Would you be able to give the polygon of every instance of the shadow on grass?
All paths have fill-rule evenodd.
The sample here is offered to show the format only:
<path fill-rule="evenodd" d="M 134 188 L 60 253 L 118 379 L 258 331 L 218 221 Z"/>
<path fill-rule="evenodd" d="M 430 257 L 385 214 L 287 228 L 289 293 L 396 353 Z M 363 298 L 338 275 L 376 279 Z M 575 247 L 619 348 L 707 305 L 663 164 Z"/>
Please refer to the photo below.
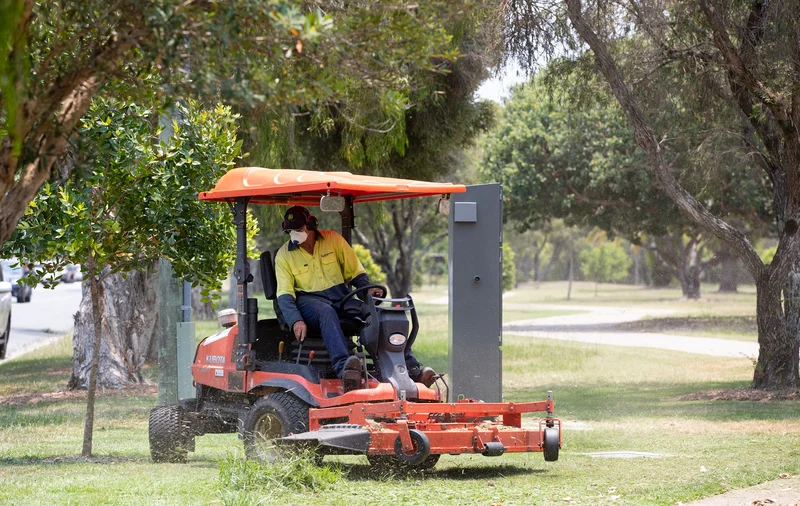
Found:
<path fill-rule="evenodd" d="M 36 466 L 40 465 L 55 466 L 66 466 L 90 464 L 106 465 L 115 464 L 126 464 L 155 465 L 151 459 L 149 453 L 139 452 L 130 452 L 125 456 L 119 456 L 97 455 L 87 458 L 76 455 L 62 455 L 45 457 L 37 456 L 27 456 L 0 458 L 0 468 L 8 466 Z M 218 469 L 220 460 L 216 458 L 193 458 L 191 455 L 185 463 L 170 463 L 157 465 L 175 466 L 177 468 L 183 467 L 189 470 L 195 468 L 209 468 Z"/>
<path fill-rule="evenodd" d="M 71 359 L 62 357 L 47 357 L 49 358 L 25 359 L 17 359 L 0 365 L 0 396 L 9 395 L 24 392 L 49 391 L 59 388 L 65 388 L 72 371 Z"/>
<path fill-rule="evenodd" d="M 413 478 L 417 480 L 435 479 L 456 481 L 482 479 L 494 479 L 512 476 L 542 474 L 548 473 L 543 469 L 532 469 L 521 466 L 506 464 L 498 466 L 464 467 L 457 467 L 442 469 L 433 469 L 421 471 L 397 469 L 386 471 L 379 471 L 369 465 L 357 464 L 341 464 L 334 464 L 341 468 L 347 478 L 352 481 L 390 481 L 398 479 Z"/>
<path fill-rule="evenodd" d="M 98 464 L 105 465 L 110 464 L 133 463 L 141 463 L 145 461 L 145 456 L 137 457 L 101 456 L 83 457 L 76 455 L 60 455 L 62 456 L 40 457 L 34 457 L 28 456 L 8 458 L 0 458 L 0 466 L 19 466 L 42 465 L 65 465 L 88 464 Z"/>
<path fill-rule="evenodd" d="M 751 401 L 701 400 L 693 401 L 680 399 L 684 396 L 703 391 L 741 388 L 747 386 L 741 382 L 709 382 L 703 383 L 661 384 L 657 383 L 638 383 L 603 385 L 588 385 L 582 388 L 571 385 L 552 385 L 547 388 L 554 390 L 556 402 L 556 415 L 563 419 L 594 420 L 605 421 L 643 416 L 657 418 L 681 418 L 711 421 L 741 421 L 797 419 L 798 401 L 777 401 L 763 402 Z M 520 388 L 506 388 L 505 400 L 515 402 L 532 400 L 530 391 Z"/>

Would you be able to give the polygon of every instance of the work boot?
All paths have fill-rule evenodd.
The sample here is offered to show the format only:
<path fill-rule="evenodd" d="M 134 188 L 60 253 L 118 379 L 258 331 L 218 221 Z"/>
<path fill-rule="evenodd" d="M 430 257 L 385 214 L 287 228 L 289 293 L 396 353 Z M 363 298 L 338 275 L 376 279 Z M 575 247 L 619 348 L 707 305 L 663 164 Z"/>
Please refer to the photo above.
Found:
<path fill-rule="evenodd" d="M 342 374 L 343 389 L 345 393 L 360 388 L 362 376 L 361 362 L 357 356 L 350 356 L 345 363 Z"/>
<path fill-rule="evenodd" d="M 421 383 L 427 387 L 431 387 L 434 383 L 436 379 L 437 375 L 435 371 L 430 367 L 418 368 L 420 367 L 415 367 L 408 370 L 409 376 L 414 382 Z"/>

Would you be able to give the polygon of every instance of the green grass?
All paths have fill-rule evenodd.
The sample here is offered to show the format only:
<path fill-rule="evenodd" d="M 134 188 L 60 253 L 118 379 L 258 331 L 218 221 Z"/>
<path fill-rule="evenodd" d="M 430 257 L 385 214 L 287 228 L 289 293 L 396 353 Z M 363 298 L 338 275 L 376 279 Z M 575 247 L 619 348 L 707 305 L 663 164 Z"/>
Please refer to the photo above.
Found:
<path fill-rule="evenodd" d="M 795 401 L 766 402 L 686 401 L 685 395 L 707 390 L 747 386 L 752 376 L 752 364 L 746 359 L 710 358 L 668 351 L 610 347 L 506 335 L 503 348 L 504 366 L 503 381 L 506 401 L 540 400 L 552 389 L 556 402 L 556 415 L 565 421 L 565 444 L 558 462 L 545 464 L 540 454 L 505 455 L 496 459 L 479 456 L 444 456 L 434 471 L 417 475 L 380 475 L 370 468 L 363 457 L 326 458 L 324 468 L 317 469 L 302 461 L 280 466 L 266 466 L 244 462 L 241 442 L 235 434 L 200 436 L 187 465 L 150 463 L 147 436 L 147 415 L 156 400 L 151 391 L 105 392 L 99 396 L 94 445 L 97 461 L 87 462 L 74 458 L 80 449 L 85 400 L 82 395 L 45 395 L 63 388 L 71 366 L 69 341 L 0 366 L 0 504 L 246 504 L 459 505 L 463 504 L 544 505 L 670 505 L 773 479 L 781 473 L 800 473 L 800 405 Z M 414 351 L 422 361 L 442 371 L 447 368 L 447 306 L 424 304 L 419 300 L 422 328 Z M 660 459 L 599 459 L 587 453 L 618 450 L 663 453 Z M 218 327 L 213 321 L 197 324 L 198 335 L 215 333 Z M 513 309 L 514 319 L 529 319 L 530 313 Z"/>
<path fill-rule="evenodd" d="M 528 283 L 515 288 L 512 294 L 504 298 L 504 304 L 530 303 L 547 304 L 600 306 L 649 307 L 676 311 L 675 316 L 682 316 L 755 315 L 755 285 L 740 285 L 738 293 L 733 294 L 716 292 L 718 285 L 703 284 L 700 300 L 687 300 L 683 298 L 679 288 L 671 288 L 655 289 L 639 285 L 601 284 L 595 297 L 595 283 L 574 281 L 570 300 L 566 300 L 567 282 L 545 282 L 543 283 Z"/>

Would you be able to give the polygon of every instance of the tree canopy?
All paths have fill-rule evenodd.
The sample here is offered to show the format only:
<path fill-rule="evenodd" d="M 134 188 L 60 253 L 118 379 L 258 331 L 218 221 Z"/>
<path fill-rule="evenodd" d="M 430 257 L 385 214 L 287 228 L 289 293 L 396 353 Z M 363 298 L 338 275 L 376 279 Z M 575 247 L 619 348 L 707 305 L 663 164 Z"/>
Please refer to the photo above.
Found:
<path fill-rule="evenodd" d="M 103 2 L 95 0 L 56 3 L 31 0 L 7 0 L 0 31 L 0 246 L 9 238 L 27 205 L 50 176 L 57 161 L 62 159 L 95 95 L 124 96 L 154 89 L 143 84 L 156 75 L 156 93 L 170 97 L 196 97 L 274 107 L 310 107 L 317 111 L 313 121 L 324 123 L 329 114 L 326 104 L 337 109 L 345 119 L 348 142 L 357 142 L 376 125 L 395 125 L 393 142 L 399 146 L 404 135 L 401 122 L 410 94 L 416 87 L 412 72 L 421 69 L 436 71 L 456 54 L 441 24 L 470 5 L 439 0 L 412 5 L 396 0 L 340 2 L 325 0 L 240 0 L 225 3 L 160 0 Z"/>
<path fill-rule="evenodd" d="M 792 388 L 800 384 L 800 340 L 796 339 L 800 331 L 800 283 L 793 281 L 800 273 L 800 244 L 796 237 L 800 215 L 800 130 L 800 65 L 800 4 L 796 2 L 736 2 L 720 0 L 676 0 L 657 4 L 647 1 L 584 4 L 581 0 L 565 0 L 561 2 L 511 0 L 505 4 L 505 42 L 510 55 L 518 55 L 529 68 L 545 52 L 552 55 L 559 46 L 576 67 L 584 56 L 583 72 L 602 80 L 624 113 L 639 147 L 643 150 L 653 185 L 664 191 L 686 217 L 726 244 L 743 262 L 757 283 L 758 299 L 759 356 L 752 385 L 761 388 Z M 670 115 L 688 124 L 695 116 L 704 119 L 706 114 L 730 119 L 722 123 L 712 122 L 705 134 L 726 133 L 735 138 L 728 151 L 758 168 L 768 183 L 761 192 L 770 203 L 780 241 L 773 261 L 768 266 L 761 261 L 746 229 L 717 211 L 680 179 L 673 163 L 679 153 L 692 153 L 668 142 L 668 131 L 659 123 L 660 115 Z"/>

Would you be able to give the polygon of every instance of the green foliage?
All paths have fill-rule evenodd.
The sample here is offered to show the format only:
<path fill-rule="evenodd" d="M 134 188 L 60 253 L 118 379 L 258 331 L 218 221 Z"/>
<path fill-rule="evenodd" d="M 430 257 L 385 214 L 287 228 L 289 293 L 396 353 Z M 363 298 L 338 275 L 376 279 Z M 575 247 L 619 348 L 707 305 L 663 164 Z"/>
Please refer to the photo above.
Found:
<path fill-rule="evenodd" d="M 632 261 L 625 249 L 615 242 L 606 242 L 601 245 L 586 249 L 580 253 L 581 269 L 588 280 L 594 281 L 597 283 L 606 283 L 620 281 L 627 277 Z"/>
<path fill-rule="evenodd" d="M 235 137 L 235 117 L 226 106 L 203 111 L 196 102 L 176 106 L 172 139 L 162 143 L 154 126 L 157 117 L 154 109 L 129 102 L 97 99 L 81 123 L 81 143 L 77 151 L 76 165 L 83 174 L 82 178 L 73 178 L 62 185 L 47 183 L 31 203 L 16 232 L 4 249 L 5 254 L 17 256 L 29 263 L 41 262 L 44 267 L 36 276 L 50 276 L 68 262 L 86 265 L 90 251 L 96 257 L 98 268 L 108 267 L 112 273 L 144 268 L 162 256 L 171 261 L 176 276 L 204 286 L 205 290 L 218 290 L 234 259 L 234 229 L 229 209 L 225 205 L 198 201 L 197 191 L 211 188 L 219 177 L 231 168 L 239 155 L 241 143 Z M 251 237 L 257 230 L 250 228 Z"/>
<path fill-rule="evenodd" d="M 0 247 L 8 239 L 31 198 L 50 176 L 54 164 L 66 154 L 93 97 L 144 103 L 156 95 L 168 102 L 193 98 L 212 105 L 220 101 L 241 106 L 243 110 L 276 110 L 285 115 L 309 114 L 313 128 L 328 130 L 334 110 L 341 119 L 343 150 L 350 163 L 359 163 L 389 151 L 405 152 L 406 142 L 404 119 L 413 94 L 420 88 L 416 77 L 425 73 L 443 73 L 458 53 L 444 25 L 471 8 L 472 2 L 430 1 L 411 5 L 399 0 L 359 0 L 343 4 L 337 0 L 235 0 L 228 2 L 197 2 L 178 0 L 123 0 L 110 3 L 99 0 L 80 0 L 55 4 L 39 0 L 4 0 L 0 25 L 0 215 Z M 58 168 L 69 173 L 70 163 Z M 16 121 L 24 110 L 24 121 Z"/>
<path fill-rule="evenodd" d="M 591 225 L 636 241 L 642 234 L 661 236 L 692 223 L 677 211 L 677 207 L 657 186 L 650 172 L 643 152 L 637 145 L 625 117 L 617 106 L 606 98 L 603 91 L 594 91 L 593 99 L 575 106 L 558 98 L 567 92 L 554 83 L 549 91 L 539 80 L 515 89 L 496 127 L 487 138 L 482 177 L 485 181 L 497 181 L 503 183 L 507 199 L 505 217 L 520 224 L 522 229 L 537 226 L 549 218 L 563 218 L 568 225 Z M 700 196 L 709 210 L 757 222 L 766 207 L 760 195 L 764 183 L 760 173 L 754 174 L 754 165 L 731 155 L 731 140 L 714 137 L 700 147 L 694 146 L 700 141 L 689 133 L 698 133 L 704 126 L 699 118 L 685 119 L 682 123 L 664 125 L 671 143 L 680 143 L 681 149 L 673 151 L 668 161 L 680 175 L 681 183 L 689 190 Z"/>
<path fill-rule="evenodd" d="M 386 276 L 378 264 L 373 259 L 371 252 L 361 244 L 356 244 L 352 247 L 370 279 L 373 284 L 385 284 L 386 280 Z"/>
<path fill-rule="evenodd" d="M 773 246 L 775 247 L 768 248 L 764 250 L 760 253 L 760 257 L 762 261 L 766 264 L 771 264 L 775 254 L 777 250 L 777 246 Z"/>
<path fill-rule="evenodd" d="M 516 266 L 514 260 L 515 254 L 510 245 L 504 242 L 502 246 L 502 291 L 505 292 L 513 289 L 516 285 Z"/>

